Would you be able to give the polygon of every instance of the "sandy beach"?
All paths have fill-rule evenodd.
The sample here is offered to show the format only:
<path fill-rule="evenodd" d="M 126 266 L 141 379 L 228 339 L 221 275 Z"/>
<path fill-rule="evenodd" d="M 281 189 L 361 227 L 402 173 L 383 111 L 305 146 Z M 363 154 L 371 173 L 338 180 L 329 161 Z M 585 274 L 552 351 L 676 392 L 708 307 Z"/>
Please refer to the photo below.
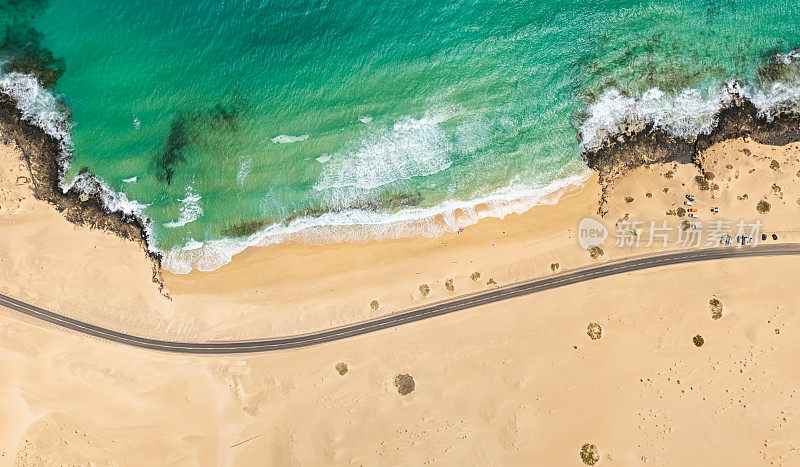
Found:
<path fill-rule="evenodd" d="M 662 268 L 596 280 L 307 349 L 239 357 L 194 357 L 137 350 L 64 331 L 5 310 L 0 315 L 0 366 L 5 376 L 0 384 L 0 464 L 42 465 L 55 463 L 300 464 L 536 463 L 579 466 L 581 445 L 596 444 L 602 464 L 757 464 L 798 462 L 796 395 L 797 312 L 792 273 L 800 258 L 731 260 Z M 319 246 L 289 244 L 249 249 L 217 271 L 182 275 L 163 273 L 163 291 L 153 281 L 152 263 L 141 244 L 69 222 L 48 203 L 32 196 L 31 173 L 13 140 L 0 148 L 0 252 L 2 293 L 80 320 L 142 336 L 193 341 L 247 339 L 292 335 L 364 320 L 442 299 L 614 259 L 663 250 L 661 246 L 633 248 L 615 245 L 615 227 L 621 222 L 640 220 L 679 225 L 686 194 L 694 194 L 700 220 L 762 220 L 764 233 L 777 234 L 780 242 L 800 241 L 797 214 L 800 201 L 800 144 L 770 145 L 743 138 L 720 141 L 702 152 L 702 166 L 663 161 L 639 167 L 609 181 L 596 172 L 583 186 L 569 188 L 524 214 L 491 219 L 442 237 Z M 594 259 L 576 243 L 578 221 L 588 215 L 600 220 L 611 231 L 601 257 Z M 393 381 L 404 373 L 413 376 L 415 389 L 401 396 Z M 595 341 L 586 334 L 590 323 L 600 324 L 602 336 Z M 769 212 L 757 212 L 759 201 L 769 202 Z M 340 362 L 348 366 L 343 376 L 335 368 Z"/>

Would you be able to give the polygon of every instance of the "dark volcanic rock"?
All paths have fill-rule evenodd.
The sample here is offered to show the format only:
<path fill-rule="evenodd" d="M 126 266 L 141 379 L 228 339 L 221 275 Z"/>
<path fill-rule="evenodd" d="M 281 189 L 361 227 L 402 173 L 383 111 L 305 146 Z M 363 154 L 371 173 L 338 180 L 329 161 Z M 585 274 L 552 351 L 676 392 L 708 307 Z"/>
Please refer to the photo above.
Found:
<path fill-rule="evenodd" d="M 717 124 L 709 134 L 698 136 L 696 141 L 672 137 L 663 130 L 653 128 L 653 124 L 648 124 L 642 130 L 617 135 L 606 140 L 601 147 L 584 153 L 584 158 L 588 165 L 599 173 L 601 182 L 607 182 L 641 165 L 666 162 L 693 163 L 702 169 L 702 152 L 714 144 L 727 140 L 748 137 L 759 143 L 771 145 L 783 145 L 800 141 L 800 114 L 793 112 L 780 112 L 770 121 L 760 116 L 754 104 L 746 98 L 735 98 L 732 105 L 721 110 L 716 116 Z"/>
<path fill-rule="evenodd" d="M 98 195 L 82 196 L 75 187 L 64 193 L 58 184 L 63 172 L 63 168 L 60 143 L 37 126 L 23 119 L 14 99 L 0 91 L 0 131 L 5 139 L 12 139 L 20 149 L 30 170 L 34 196 L 51 204 L 69 221 L 75 224 L 109 231 L 125 239 L 139 243 L 153 263 L 153 280 L 163 289 L 160 273 L 160 256 L 148 250 L 145 226 L 141 219 L 118 212 L 108 213 Z M 97 184 L 95 179 L 87 173 L 87 182 Z"/>

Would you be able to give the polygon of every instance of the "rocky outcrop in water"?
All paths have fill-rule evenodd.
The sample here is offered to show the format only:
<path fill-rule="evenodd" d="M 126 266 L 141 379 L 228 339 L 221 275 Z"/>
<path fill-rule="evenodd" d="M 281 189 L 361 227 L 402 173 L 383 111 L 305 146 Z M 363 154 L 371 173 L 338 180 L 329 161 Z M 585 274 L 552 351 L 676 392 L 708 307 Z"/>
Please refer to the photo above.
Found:
<path fill-rule="evenodd" d="M 108 231 L 120 237 L 140 244 L 153 263 L 153 279 L 163 291 L 163 284 L 160 273 L 161 256 L 148 250 L 146 227 L 143 221 L 137 217 L 119 212 L 108 212 L 98 194 L 88 195 L 72 188 L 65 193 L 59 185 L 60 179 L 63 172 L 60 142 L 35 125 L 23 119 L 14 99 L 0 91 L 0 132 L 5 140 L 13 140 L 22 152 L 31 175 L 32 187 L 34 196 L 51 204 L 69 221 L 75 224 Z M 86 174 L 87 183 L 100 183 L 89 174 Z"/>

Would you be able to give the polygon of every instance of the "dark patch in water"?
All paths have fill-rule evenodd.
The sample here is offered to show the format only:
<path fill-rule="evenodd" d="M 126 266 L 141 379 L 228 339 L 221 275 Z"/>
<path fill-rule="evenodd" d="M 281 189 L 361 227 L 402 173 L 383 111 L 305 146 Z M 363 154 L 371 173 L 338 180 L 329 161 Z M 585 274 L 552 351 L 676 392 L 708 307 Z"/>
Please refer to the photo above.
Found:
<path fill-rule="evenodd" d="M 188 122 L 187 117 L 181 114 L 174 118 L 171 124 L 170 131 L 165 145 L 158 157 L 156 162 L 157 178 L 161 181 L 171 184 L 177 165 L 186 162 L 185 152 L 192 139 L 189 135 Z"/>
<path fill-rule="evenodd" d="M 52 88 L 65 71 L 66 67 L 64 58 L 55 58 L 51 51 L 41 47 L 42 34 L 30 26 L 19 26 L 8 29 L 3 43 L 0 47 L 0 59 L 8 61 L 2 67 L 3 72 L 19 72 L 36 76 L 45 87 Z"/>
<path fill-rule="evenodd" d="M 187 156 L 192 148 L 205 148 L 208 144 L 208 135 L 226 132 L 234 132 L 238 130 L 241 104 L 241 100 L 234 99 L 230 102 L 217 104 L 205 111 L 191 112 L 179 112 L 172 120 L 169 133 L 162 149 L 156 156 L 155 163 L 156 176 L 159 181 L 171 184 L 178 166 L 187 162 Z"/>
<path fill-rule="evenodd" d="M 45 87 L 52 88 L 65 71 L 66 67 L 64 59 L 55 57 L 51 51 L 41 46 L 43 35 L 33 27 L 33 23 L 36 18 L 48 5 L 48 0 L 8 0 L 0 2 L 0 17 L 6 18 L 6 22 L 2 24 L 3 32 L 3 41 L 0 47 L 0 59 L 5 62 L 2 67 L 2 72 L 20 72 L 36 76 Z"/>
<path fill-rule="evenodd" d="M 242 221 L 231 225 L 222 230 L 223 236 L 230 237 L 246 237 L 257 232 L 267 225 L 274 222 L 267 219 L 255 219 L 253 220 Z"/>
<path fill-rule="evenodd" d="M 716 20 L 720 13 L 723 8 L 734 10 L 736 6 L 734 0 L 705 0 L 706 16 L 706 25 L 711 27 Z"/>
<path fill-rule="evenodd" d="M 227 103 L 229 104 L 217 104 L 210 109 L 207 114 L 210 126 L 215 129 L 219 129 L 223 126 L 232 131 L 238 130 L 237 118 L 239 114 L 238 108 L 233 104 Z"/>
<path fill-rule="evenodd" d="M 783 54 L 779 48 L 769 50 L 767 58 L 763 59 L 763 64 L 758 70 L 758 82 L 763 86 L 768 86 L 776 82 L 788 82 L 800 78 L 800 62 L 796 59 L 790 61 L 790 63 L 786 63 L 780 58 Z M 792 52 L 800 54 L 800 48 L 795 48 Z"/>
<path fill-rule="evenodd" d="M 420 205 L 423 199 L 422 194 L 416 191 L 411 192 L 400 191 L 396 192 L 386 192 L 381 194 L 376 197 L 353 203 L 349 208 L 378 211 L 387 210 L 392 210 L 404 207 L 416 206 Z"/>

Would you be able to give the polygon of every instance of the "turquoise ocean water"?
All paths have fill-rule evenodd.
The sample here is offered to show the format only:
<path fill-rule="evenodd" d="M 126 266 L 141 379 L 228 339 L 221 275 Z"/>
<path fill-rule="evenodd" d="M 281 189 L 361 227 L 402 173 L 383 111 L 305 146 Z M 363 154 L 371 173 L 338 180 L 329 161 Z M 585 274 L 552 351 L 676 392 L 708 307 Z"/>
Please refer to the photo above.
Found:
<path fill-rule="evenodd" d="M 708 129 L 734 78 L 766 110 L 796 101 L 793 49 L 800 45 L 800 2 L 755 0 L 635 1 L 381 1 L 139 0 L 99 2 L 92 0 L 0 1 L 5 32 L 4 60 L 31 53 L 55 71 L 55 105 L 38 89 L 8 68 L 0 86 L 31 94 L 32 113 L 70 121 L 69 147 L 74 156 L 64 182 L 68 184 L 86 167 L 129 201 L 123 204 L 152 220 L 152 245 L 168 253 L 165 265 L 176 272 L 220 267 L 247 244 L 266 244 L 288 239 L 320 242 L 435 234 L 474 222 L 478 217 L 525 210 L 549 192 L 587 176 L 580 152 L 626 120 L 649 120 L 685 137 Z"/>

